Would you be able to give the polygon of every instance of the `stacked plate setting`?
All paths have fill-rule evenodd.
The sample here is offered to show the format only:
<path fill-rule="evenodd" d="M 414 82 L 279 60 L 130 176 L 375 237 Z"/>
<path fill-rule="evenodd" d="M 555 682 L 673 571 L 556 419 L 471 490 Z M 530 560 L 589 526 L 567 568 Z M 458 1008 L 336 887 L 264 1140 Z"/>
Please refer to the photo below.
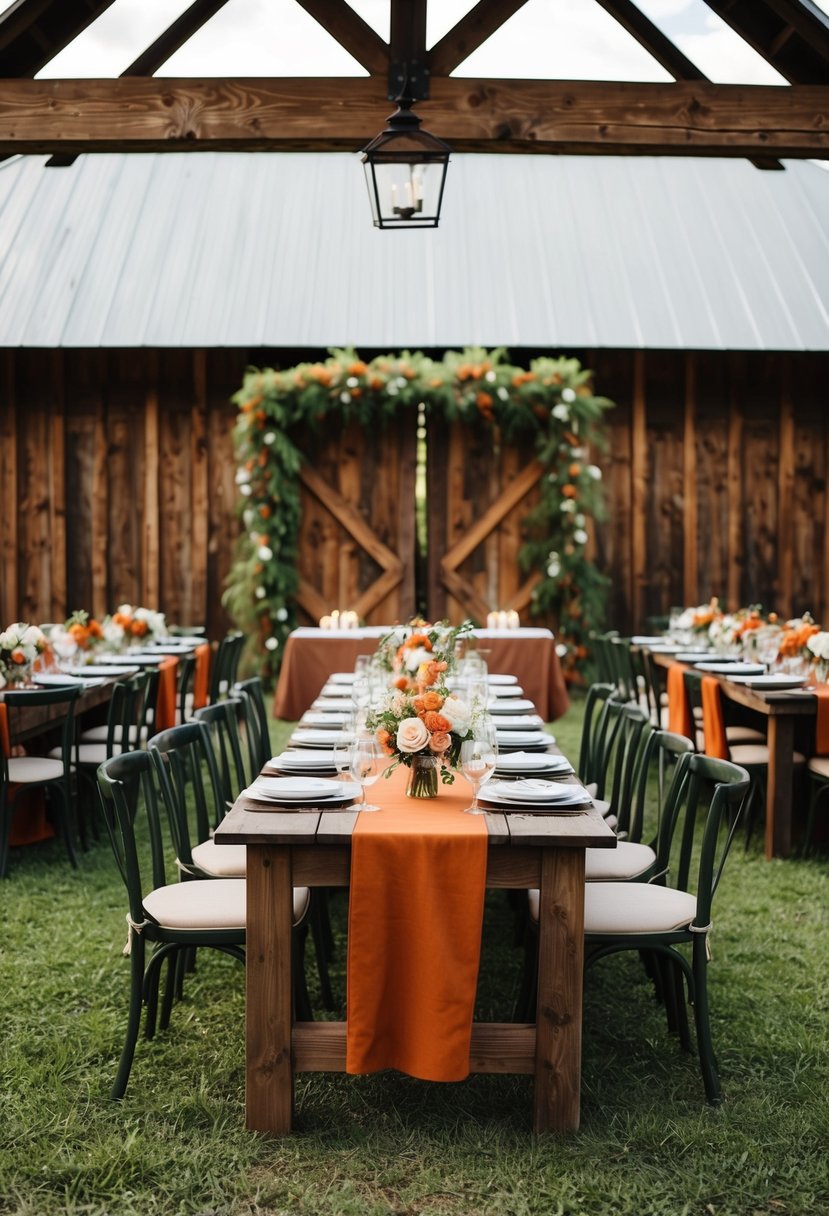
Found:
<path fill-rule="evenodd" d="M 546 751 L 549 745 L 554 742 L 553 737 L 540 729 L 530 730 L 504 729 L 496 729 L 496 736 L 499 749 L 505 752 L 527 749 L 535 751 Z"/>
<path fill-rule="evenodd" d="M 297 749 L 284 752 L 271 758 L 266 768 L 277 773 L 308 774 L 315 776 L 321 776 L 336 772 L 334 754 L 333 750 L 311 750 Z"/>
<path fill-rule="evenodd" d="M 318 777 L 300 776 L 281 777 L 259 776 L 243 793 L 253 801 L 271 803 L 282 806 L 320 806 L 350 804 L 360 797 L 360 787 L 357 783 L 323 779 Z"/>
<path fill-rule="evenodd" d="M 583 786 L 558 783 L 539 779 L 527 778 L 515 781 L 490 781 L 482 790 L 480 796 L 481 800 L 504 811 L 526 813 L 575 813 L 593 805 Z"/>
<path fill-rule="evenodd" d="M 557 780 L 574 775 L 574 771 L 567 757 L 560 755 L 548 755 L 518 751 L 499 756 L 494 772 L 496 777 L 528 777 L 545 778 L 549 780 Z"/>

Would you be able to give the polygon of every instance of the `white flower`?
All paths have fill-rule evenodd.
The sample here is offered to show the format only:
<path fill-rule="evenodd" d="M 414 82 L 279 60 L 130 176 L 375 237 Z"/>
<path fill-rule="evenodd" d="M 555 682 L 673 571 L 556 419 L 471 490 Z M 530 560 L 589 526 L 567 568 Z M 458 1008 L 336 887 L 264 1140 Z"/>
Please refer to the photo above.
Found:
<path fill-rule="evenodd" d="M 423 647 L 415 647 L 406 651 L 404 657 L 404 665 L 408 671 L 413 672 L 417 670 L 421 663 L 429 662 L 433 657 L 432 653 L 428 651 Z"/>
<path fill-rule="evenodd" d="M 9 627 L 0 634 L 0 649 L 7 650 L 13 649 L 17 644 L 17 634 L 13 627 Z"/>
<path fill-rule="evenodd" d="M 485 380 L 490 383 L 495 382 L 496 378 L 496 374 L 494 370 L 491 369 L 485 373 Z"/>
<path fill-rule="evenodd" d="M 35 647 L 42 646 L 45 642 L 45 637 L 42 631 L 36 626 L 30 624 L 23 634 L 21 640 L 22 644 Z"/>
<path fill-rule="evenodd" d="M 235 478 L 236 484 L 240 486 L 247 483 L 251 480 L 249 471 L 244 468 L 239 468 L 236 473 Z"/>
<path fill-rule="evenodd" d="M 124 638 L 124 628 L 119 624 L 112 621 L 108 621 L 103 624 L 102 629 L 104 640 L 111 646 L 115 648 L 119 648 Z"/>
<path fill-rule="evenodd" d="M 249 496 L 252 492 L 252 487 L 248 484 L 243 484 L 239 486 L 240 493 L 245 496 Z"/>
<path fill-rule="evenodd" d="M 353 376 L 347 378 L 346 383 L 347 387 L 354 388 L 359 386 L 359 379 Z"/>
<path fill-rule="evenodd" d="M 257 599 L 263 599 L 266 597 L 267 593 L 265 588 L 261 586 L 258 586 L 255 591 L 255 595 Z"/>
<path fill-rule="evenodd" d="M 560 511 L 566 514 L 575 513 L 577 508 L 574 499 L 563 499 L 560 504 Z"/>
<path fill-rule="evenodd" d="M 600 467 L 594 464 L 586 466 L 586 471 L 589 476 L 595 480 L 602 480 L 602 471 Z"/>
<path fill-rule="evenodd" d="M 263 436 L 263 443 L 268 446 L 272 445 L 275 441 L 276 436 L 274 432 L 270 431 Z"/>
<path fill-rule="evenodd" d="M 406 718 L 399 724 L 396 737 L 397 747 L 401 752 L 412 753 L 419 751 L 428 744 L 430 733 L 424 722 L 419 718 Z"/>
<path fill-rule="evenodd" d="M 273 551 L 268 545 L 260 545 L 257 551 L 258 557 L 263 561 L 270 561 L 273 557 Z"/>
<path fill-rule="evenodd" d="M 343 404 L 347 404 L 351 402 L 352 398 L 350 393 L 344 390 L 340 395 L 339 399 Z"/>
<path fill-rule="evenodd" d="M 243 520 L 245 525 L 248 529 L 252 528 L 254 522 L 256 518 L 256 514 L 252 508 L 246 508 L 243 512 Z"/>
<path fill-rule="evenodd" d="M 266 639 L 265 646 L 267 650 L 273 651 L 277 649 L 279 644 L 278 639 L 275 637 L 271 636 Z"/>
<path fill-rule="evenodd" d="M 558 404 L 552 408 L 552 416 L 558 420 L 564 422 L 568 421 L 570 415 L 568 407 L 564 404 Z"/>
<path fill-rule="evenodd" d="M 573 523 L 575 527 L 580 528 L 584 528 L 586 523 L 585 517 L 582 513 L 577 513 L 574 517 Z"/>
<path fill-rule="evenodd" d="M 450 728 L 460 734 L 465 734 L 471 726 L 472 716 L 472 708 L 464 701 L 452 694 L 445 700 L 440 712 L 450 723 Z"/>
<path fill-rule="evenodd" d="M 586 544 L 588 540 L 588 533 L 583 529 L 577 528 L 573 534 L 574 541 L 578 544 Z"/>
<path fill-rule="evenodd" d="M 507 401 L 509 398 L 509 393 L 507 389 L 503 386 L 499 386 L 496 391 L 496 394 L 501 401 Z"/>
<path fill-rule="evenodd" d="M 548 577 L 553 578 L 557 578 L 561 571 L 561 567 L 558 561 L 552 562 L 548 563 L 547 572 Z"/>
<path fill-rule="evenodd" d="M 819 659 L 825 661 L 829 661 L 829 632 L 824 631 L 820 631 L 809 638 L 807 642 L 808 649 Z"/>
<path fill-rule="evenodd" d="M 561 396 L 563 402 L 572 403 L 576 398 L 576 393 L 571 388 L 567 387 L 562 390 Z"/>
<path fill-rule="evenodd" d="M 288 610 L 284 607 L 280 607 L 275 614 L 278 621 L 283 622 L 287 620 L 288 616 Z"/>
<path fill-rule="evenodd" d="M 134 611 L 132 605 L 125 603 L 118 606 L 116 610 L 117 613 L 128 617 L 132 617 Z"/>

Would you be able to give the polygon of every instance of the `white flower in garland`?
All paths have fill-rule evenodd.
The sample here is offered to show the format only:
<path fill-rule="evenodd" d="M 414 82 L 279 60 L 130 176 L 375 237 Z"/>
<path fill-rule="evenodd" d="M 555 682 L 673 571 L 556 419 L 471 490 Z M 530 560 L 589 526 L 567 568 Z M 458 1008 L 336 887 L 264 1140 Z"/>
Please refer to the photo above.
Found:
<path fill-rule="evenodd" d="M 588 539 L 588 533 L 583 529 L 577 528 L 573 534 L 573 538 L 576 543 L 583 545 L 587 543 Z"/>
<path fill-rule="evenodd" d="M 287 609 L 283 606 L 278 609 L 276 613 L 276 619 L 280 622 L 285 622 L 288 618 L 288 613 Z"/>
<path fill-rule="evenodd" d="M 562 401 L 569 404 L 576 400 L 576 394 L 573 389 L 566 387 L 561 392 Z"/>
<path fill-rule="evenodd" d="M 566 404 L 558 404 L 552 408 L 552 416 L 556 419 L 563 422 L 567 422 L 570 417 L 570 412 Z"/>
<path fill-rule="evenodd" d="M 263 561 L 270 561 L 273 557 L 273 551 L 268 545 L 260 545 L 257 551 L 258 557 Z"/>
<path fill-rule="evenodd" d="M 551 578 L 557 578 L 561 572 L 561 566 L 559 554 L 556 552 L 551 552 L 549 556 L 549 562 L 547 568 L 547 575 Z"/>
<path fill-rule="evenodd" d="M 561 501 L 560 508 L 560 512 L 567 514 L 575 513 L 577 509 L 575 500 L 566 498 Z"/>
<path fill-rule="evenodd" d="M 241 486 L 250 482 L 250 474 L 248 470 L 244 468 L 239 468 L 236 473 L 235 477 L 235 481 L 237 485 Z"/>
<path fill-rule="evenodd" d="M 271 651 L 275 651 L 279 647 L 279 642 L 277 638 L 269 635 L 265 642 L 265 648 Z"/>
<path fill-rule="evenodd" d="M 263 599 L 266 597 L 267 593 L 265 588 L 261 586 L 258 586 L 255 591 L 255 595 L 257 599 Z"/>
<path fill-rule="evenodd" d="M 594 464 L 586 466 L 585 472 L 594 480 L 601 480 L 603 475 L 600 467 Z"/>
<path fill-rule="evenodd" d="M 263 443 L 268 446 L 270 446 L 274 444 L 276 438 L 276 434 L 272 431 L 268 431 L 263 437 Z"/>

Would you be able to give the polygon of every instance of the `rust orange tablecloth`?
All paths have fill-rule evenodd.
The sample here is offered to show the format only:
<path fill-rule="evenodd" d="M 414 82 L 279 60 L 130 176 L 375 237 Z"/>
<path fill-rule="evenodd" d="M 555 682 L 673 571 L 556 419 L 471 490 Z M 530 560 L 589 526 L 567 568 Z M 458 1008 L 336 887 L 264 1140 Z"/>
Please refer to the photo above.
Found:
<path fill-rule="evenodd" d="M 401 766 L 388 780 L 383 777 L 368 792 L 384 810 L 360 816 L 353 834 L 348 937 L 347 1073 L 365 1073 L 394 1068 L 427 1081 L 458 1081 L 468 1076 L 471 1029 L 479 964 L 488 839 L 484 818 L 461 813 L 471 800 L 469 787 L 461 777 L 431 800 L 410 799 L 404 793 L 409 770 Z"/>

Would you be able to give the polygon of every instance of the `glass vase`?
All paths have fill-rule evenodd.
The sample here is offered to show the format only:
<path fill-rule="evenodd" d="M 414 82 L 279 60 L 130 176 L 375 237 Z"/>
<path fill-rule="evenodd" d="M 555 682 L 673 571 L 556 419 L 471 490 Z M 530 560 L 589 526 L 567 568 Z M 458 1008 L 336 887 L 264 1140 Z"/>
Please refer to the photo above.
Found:
<path fill-rule="evenodd" d="M 22 664 L 8 663 L 5 668 L 4 674 L 7 685 L 12 686 L 28 685 L 31 683 L 32 669 L 32 662 Z"/>
<path fill-rule="evenodd" d="M 426 799 L 438 797 L 438 776 L 440 764 L 440 757 L 430 754 L 414 754 L 409 769 L 409 778 L 406 790 L 407 797 Z"/>

